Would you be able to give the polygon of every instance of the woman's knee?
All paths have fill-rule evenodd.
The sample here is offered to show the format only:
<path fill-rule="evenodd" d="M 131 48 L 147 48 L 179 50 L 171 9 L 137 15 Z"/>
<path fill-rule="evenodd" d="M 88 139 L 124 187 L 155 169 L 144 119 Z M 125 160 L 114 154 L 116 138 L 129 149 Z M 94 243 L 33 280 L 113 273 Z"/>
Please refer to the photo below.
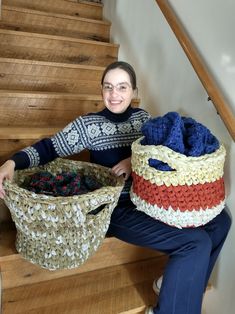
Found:
<path fill-rule="evenodd" d="M 194 228 L 196 229 L 191 229 L 188 233 L 187 237 L 187 241 L 186 241 L 184 246 L 182 247 L 184 251 L 199 252 L 202 256 L 203 254 L 207 256 L 210 255 L 212 248 L 212 242 L 210 238 L 206 232 L 203 229 L 199 228 Z"/>

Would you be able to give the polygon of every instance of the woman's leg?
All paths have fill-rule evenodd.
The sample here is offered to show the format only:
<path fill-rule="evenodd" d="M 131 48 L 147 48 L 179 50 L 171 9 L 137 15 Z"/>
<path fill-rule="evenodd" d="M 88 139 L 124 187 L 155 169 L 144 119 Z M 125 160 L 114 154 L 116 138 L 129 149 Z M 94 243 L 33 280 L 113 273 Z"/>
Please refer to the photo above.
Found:
<path fill-rule="evenodd" d="M 212 248 L 210 258 L 210 260 L 207 272 L 205 284 L 205 289 L 206 289 L 210 276 L 216 261 L 225 241 L 231 225 L 231 219 L 225 209 L 223 211 L 210 222 L 204 226 L 202 228 L 206 231 L 210 238 L 212 243 Z"/>
<path fill-rule="evenodd" d="M 154 313 L 159 314 L 200 314 L 205 281 L 209 264 L 212 247 L 212 242 L 207 232 L 201 228 L 192 228 L 180 229 L 169 226 L 154 219 L 141 212 L 136 210 L 133 204 L 131 202 L 122 204 L 114 210 L 111 221 L 110 227 L 108 233 L 124 241 L 141 246 L 147 247 L 167 253 L 170 256 L 164 273 L 164 277 L 159 298 L 158 306 L 154 309 Z"/>
<path fill-rule="evenodd" d="M 225 209 L 221 213 L 210 222 L 204 226 L 200 227 L 202 228 L 207 232 L 212 242 L 212 248 L 210 258 L 210 260 L 207 272 L 205 284 L 205 290 L 206 290 L 211 273 L 214 267 L 216 261 L 225 241 L 229 231 L 231 224 L 231 219 Z M 162 280 L 162 276 L 158 279 L 160 280 L 158 288 L 158 292 L 155 294 L 159 294 Z"/>

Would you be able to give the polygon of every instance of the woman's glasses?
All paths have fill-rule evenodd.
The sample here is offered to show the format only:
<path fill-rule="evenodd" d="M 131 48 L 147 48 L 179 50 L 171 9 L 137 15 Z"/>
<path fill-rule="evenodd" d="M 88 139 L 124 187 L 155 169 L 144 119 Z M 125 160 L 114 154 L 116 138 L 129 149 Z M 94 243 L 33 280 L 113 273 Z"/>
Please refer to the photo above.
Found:
<path fill-rule="evenodd" d="M 114 88 L 116 92 L 121 93 L 125 93 L 132 87 L 126 82 L 122 82 L 124 83 L 119 83 L 116 85 L 115 86 L 110 83 L 103 83 L 102 88 L 102 89 L 104 92 L 108 92 L 110 93 L 114 91 Z"/>

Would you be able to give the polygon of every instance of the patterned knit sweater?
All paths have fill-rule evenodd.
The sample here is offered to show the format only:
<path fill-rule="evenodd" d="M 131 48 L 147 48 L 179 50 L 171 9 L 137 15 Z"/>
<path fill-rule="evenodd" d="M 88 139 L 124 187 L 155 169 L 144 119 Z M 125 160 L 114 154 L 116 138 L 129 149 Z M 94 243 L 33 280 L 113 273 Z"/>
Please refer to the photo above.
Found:
<path fill-rule="evenodd" d="M 131 146 L 132 142 L 141 136 L 141 125 L 151 117 L 148 113 L 142 109 L 129 106 L 125 112 L 120 114 L 115 114 L 111 112 L 106 108 L 98 113 L 93 113 L 82 116 L 78 118 L 69 124 L 61 131 L 56 134 L 52 137 L 43 139 L 33 145 L 28 147 L 12 156 L 11 159 L 15 161 L 16 169 L 23 169 L 45 164 L 53 160 L 58 157 L 65 157 L 78 153 L 87 148 L 90 152 L 90 161 L 108 167 L 112 167 L 122 160 L 131 156 Z"/>

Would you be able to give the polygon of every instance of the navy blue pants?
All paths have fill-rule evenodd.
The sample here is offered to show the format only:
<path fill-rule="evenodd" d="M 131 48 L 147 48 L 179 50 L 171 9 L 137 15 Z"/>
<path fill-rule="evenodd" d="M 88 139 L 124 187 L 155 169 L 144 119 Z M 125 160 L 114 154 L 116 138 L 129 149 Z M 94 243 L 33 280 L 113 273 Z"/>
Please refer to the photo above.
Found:
<path fill-rule="evenodd" d="M 161 251 L 169 255 L 169 259 L 165 269 L 161 290 L 157 306 L 153 309 L 155 314 L 200 314 L 201 312 L 203 294 L 207 285 L 212 270 L 226 238 L 231 224 L 231 219 L 224 209 L 219 215 L 203 227 L 178 229 L 160 222 L 137 210 L 131 201 L 126 201 L 118 205 L 115 209 L 112 215 L 110 227 L 107 234 L 129 243 Z"/>

